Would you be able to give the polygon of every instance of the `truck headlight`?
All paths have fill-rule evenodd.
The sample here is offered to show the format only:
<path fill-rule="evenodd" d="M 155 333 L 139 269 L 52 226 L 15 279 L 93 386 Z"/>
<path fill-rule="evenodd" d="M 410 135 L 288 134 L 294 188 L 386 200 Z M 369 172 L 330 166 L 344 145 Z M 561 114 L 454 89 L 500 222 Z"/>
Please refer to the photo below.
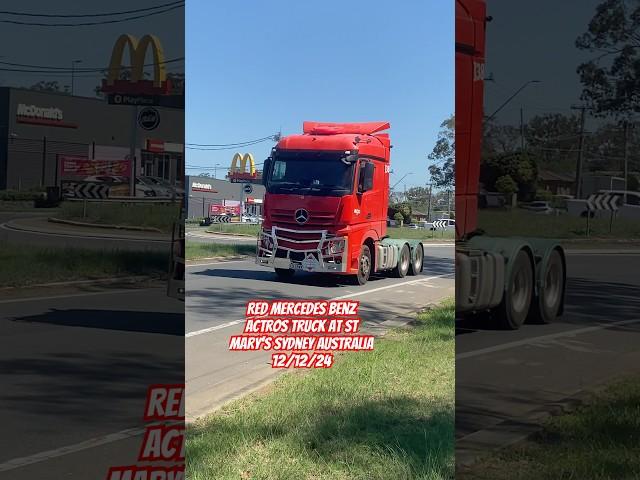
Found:
<path fill-rule="evenodd" d="M 343 252 L 345 248 L 345 242 L 344 238 L 339 240 L 333 240 L 329 241 L 328 246 L 328 250 L 329 254 L 338 254 Z"/>

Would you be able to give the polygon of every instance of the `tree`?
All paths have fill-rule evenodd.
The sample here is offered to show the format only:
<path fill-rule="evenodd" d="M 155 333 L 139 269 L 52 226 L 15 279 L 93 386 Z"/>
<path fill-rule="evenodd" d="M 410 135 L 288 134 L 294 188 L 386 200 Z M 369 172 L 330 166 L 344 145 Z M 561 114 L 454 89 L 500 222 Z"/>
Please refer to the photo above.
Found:
<path fill-rule="evenodd" d="M 587 102 L 596 117 L 609 115 L 619 117 L 640 111 L 638 92 L 640 88 L 640 2 L 636 0 L 605 0 L 598 5 L 585 33 L 578 37 L 575 43 L 577 48 L 597 54 L 594 58 L 579 65 L 577 69 L 583 88 L 581 98 Z"/>
<path fill-rule="evenodd" d="M 395 218 L 396 214 L 399 213 L 403 216 L 403 219 L 410 223 L 412 215 L 412 210 L 411 205 L 405 202 L 395 204 L 390 204 L 388 208 L 388 216 Z"/>
<path fill-rule="evenodd" d="M 496 180 L 495 185 L 496 190 L 501 193 L 507 195 L 511 196 L 518 191 L 518 187 L 516 183 L 510 175 L 503 175 Z"/>
<path fill-rule="evenodd" d="M 397 224 L 402 225 L 404 220 L 402 213 L 398 212 L 396 212 L 394 216 L 394 220 L 395 220 Z"/>
<path fill-rule="evenodd" d="M 436 143 L 428 157 L 433 162 L 428 168 L 432 180 L 435 186 L 442 188 L 451 188 L 455 183 L 455 119 L 453 115 L 441 123 L 440 130 Z"/>
<path fill-rule="evenodd" d="M 61 87 L 58 81 L 40 81 L 30 86 L 29 89 L 32 90 L 47 92 L 59 92 L 68 93 L 69 87 L 67 86 Z"/>
<path fill-rule="evenodd" d="M 429 192 L 427 188 L 423 187 L 412 187 L 407 190 L 406 195 L 408 201 L 417 204 L 425 203 L 429 197 Z"/>
<path fill-rule="evenodd" d="M 538 173 L 536 162 L 533 156 L 525 152 L 515 152 L 517 153 L 495 155 L 486 159 L 481 166 L 480 175 L 480 179 L 486 189 L 490 191 L 496 191 L 498 179 L 504 176 L 508 176 L 517 184 L 517 193 L 521 199 L 527 199 L 528 197 L 535 196 Z"/>

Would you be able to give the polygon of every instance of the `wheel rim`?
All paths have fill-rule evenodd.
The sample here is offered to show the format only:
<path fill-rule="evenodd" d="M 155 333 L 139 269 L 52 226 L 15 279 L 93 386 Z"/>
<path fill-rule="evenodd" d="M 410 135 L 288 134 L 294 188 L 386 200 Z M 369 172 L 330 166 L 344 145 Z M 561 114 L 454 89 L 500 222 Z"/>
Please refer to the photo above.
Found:
<path fill-rule="evenodd" d="M 516 274 L 514 280 L 511 291 L 511 300 L 514 310 L 521 313 L 526 307 L 528 294 L 527 293 L 529 280 L 526 274 L 525 269 L 521 268 Z"/>
<path fill-rule="evenodd" d="M 551 262 L 549 265 L 545 278 L 545 285 L 543 299 L 545 306 L 549 308 L 554 308 L 559 298 L 560 294 L 561 274 L 559 266 L 557 262 Z"/>
<path fill-rule="evenodd" d="M 407 248 L 404 248 L 402 253 L 401 262 L 401 267 L 402 271 L 406 271 L 408 269 L 409 261 L 409 252 Z"/>
<path fill-rule="evenodd" d="M 362 255 L 361 258 L 360 265 L 360 269 L 361 275 L 363 278 L 367 278 L 369 274 L 370 268 L 370 261 L 368 256 L 366 255 Z"/>
<path fill-rule="evenodd" d="M 421 268 L 423 260 L 423 255 L 422 248 L 417 248 L 415 263 L 414 264 L 416 271 L 419 271 Z"/>

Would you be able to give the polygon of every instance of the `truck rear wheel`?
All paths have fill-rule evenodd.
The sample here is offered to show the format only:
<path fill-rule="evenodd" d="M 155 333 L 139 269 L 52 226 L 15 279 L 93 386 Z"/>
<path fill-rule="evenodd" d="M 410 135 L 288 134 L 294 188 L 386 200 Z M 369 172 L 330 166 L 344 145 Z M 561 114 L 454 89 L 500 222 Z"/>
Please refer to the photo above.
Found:
<path fill-rule="evenodd" d="M 423 268 L 423 263 L 424 255 L 423 248 L 420 243 L 416 248 L 414 257 L 410 265 L 408 274 L 413 276 L 418 275 L 422 272 Z"/>
<path fill-rule="evenodd" d="M 356 276 L 356 280 L 359 285 L 363 285 L 366 284 L 370 276 L 371 270 L 371 253 L 367 245 L 363 245 L 361 249 L 360 255 L 358 261 L 358 272 Z"/>
<path fill-rule="evenodd" d="M 411 262 L 411 255 L 409 247 L 407 244 L 404 244 L 401 249 L 399 254 L 398 263 L 394 271 L 394 275 L 399 278 L 403 278 L 407 275 Z"/>
<path fill-rule="evenodd" d="M 533 291 L 533 268 L 528 254 L 522 249 L 515 257 L 506 286 L 504 297 L 501 304 L 497 308 L 497 317 L 500 327 L 513 330 L 518 329 L 524 322 L 529 312 Z"/>
<path fill-rule="evenodd" d="M 540 290 L 539 295 L 535 298 L 531 307 L 531 313 L 529 319 L 534 323 L 551 323 L 558 317 L 563 297 L 565 272 L 564 271 L 564 265 L 560 253 L 555 249 L 551 254 L 545 267 L 545 271 L 541 273 L 544 283 L 544 287 Z"/>
<path fill-rule="evenodd" d="M 286 280 L 290 279 L 294 276 L 295 272 L 296 271 L 292 269 L 276 268 L 275 267 L 275 272 L 278 278 L 282 280 Z"/>

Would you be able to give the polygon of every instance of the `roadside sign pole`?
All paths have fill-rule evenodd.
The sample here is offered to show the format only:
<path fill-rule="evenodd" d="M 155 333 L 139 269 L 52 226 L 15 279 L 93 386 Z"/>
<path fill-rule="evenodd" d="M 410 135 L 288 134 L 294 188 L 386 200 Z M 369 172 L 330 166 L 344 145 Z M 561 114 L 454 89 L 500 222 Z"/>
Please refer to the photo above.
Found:
<path fill-rule="evenodd" d="M 134 104 L 131 108 L 132 115 L 131 132 L 130 158 L 131 169 L 129 191 L 130 189 L 130 196 L 135 196 L 135 188 L 136 166 L 135 152 L 136 148 L 137 140 L 137 125 L 138 107 Z"/>

